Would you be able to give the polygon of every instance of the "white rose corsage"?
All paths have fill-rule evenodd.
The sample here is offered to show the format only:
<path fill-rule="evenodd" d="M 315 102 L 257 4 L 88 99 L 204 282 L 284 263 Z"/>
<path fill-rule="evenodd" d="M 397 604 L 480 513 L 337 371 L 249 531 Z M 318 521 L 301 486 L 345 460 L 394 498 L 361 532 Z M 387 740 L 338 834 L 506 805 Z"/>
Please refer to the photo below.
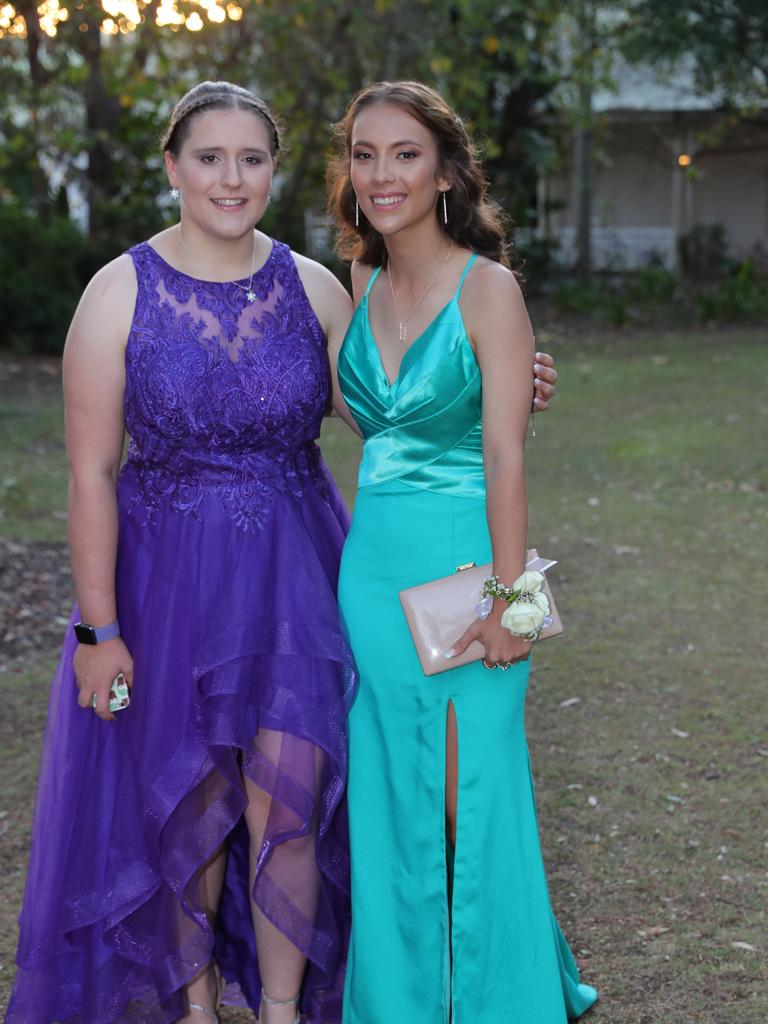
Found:
<path fill-rule="evenodd" d="M 490 613 L 494 597 L 506 600 L 509 606 L 502 615 L 501 625 L 514 635 L 531 642 L 535 641 L 549 616 L 550 610 L 549 600 L 542 590 L 544 576 L 539 571 L 525 570 L 509 588 L 501 583 L 497 575 L 490 576 L 483 584 L 482 599 L 476 607 L 476 612 L 480 618 L 486 618 Z"/>

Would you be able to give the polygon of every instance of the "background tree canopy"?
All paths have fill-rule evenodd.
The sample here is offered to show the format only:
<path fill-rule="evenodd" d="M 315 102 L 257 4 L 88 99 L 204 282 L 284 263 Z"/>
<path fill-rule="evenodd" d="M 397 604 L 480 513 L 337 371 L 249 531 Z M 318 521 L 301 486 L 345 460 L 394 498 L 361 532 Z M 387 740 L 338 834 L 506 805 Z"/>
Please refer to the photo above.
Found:
<path fill-rule="evenodd" d="M 435 84 L 468 120 L 486 149 L 486 165 L 494 192 L 520 229 L 532 224 L 537 177 L 556 165 L 566 141 L 562 126 L 580 122 L 584 86 L 609 79 L 612 55 L 621 50 L 634 60 L 669 64 L 685 53 L 694 62 L 698 79 L 743 104 L 765 96 L 768 18 L 761 0 L 692 0 L 678 4 L 647 0 L 609 4 L 591 0 L 326 0 L 46 0 L 20 0 L 0 7 L 0 216 L 6 237 L 23 237 L 25 223 L 29 245 L 2 247 L 0 266 L 14 279 L 83 280 L 97 266 L 160 227 L 172 214 L 157 142 L 174 101 L 198 80 L 228 78 L 262 93 L 288 126 L 288 152 L 265 227 L 301 250 L 308 246 L 306 213 L 322 214 L 324 172 L 330 128 L 360 85 L 384 78 L 416 78 Z M 34 307 L 25 322 L 10 327 L 10 342 L 32 329 Z M 59 312 L 50 333 L 60 347 L 62 325 Z M 74 236 L 71 220 L 85 228 L 85 238 Z M 583 25 L 598 26 L 587 38 Z"/>

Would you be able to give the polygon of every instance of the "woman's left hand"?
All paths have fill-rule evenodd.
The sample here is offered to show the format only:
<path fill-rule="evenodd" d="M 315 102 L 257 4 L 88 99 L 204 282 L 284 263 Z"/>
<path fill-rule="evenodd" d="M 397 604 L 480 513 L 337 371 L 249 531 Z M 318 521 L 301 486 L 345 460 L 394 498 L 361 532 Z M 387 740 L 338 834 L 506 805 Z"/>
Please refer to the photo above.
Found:
<path fill-rule="evenodd" d="M 450 656 L 455 657 L 464 652 L 473 640 L 478 640 L 486 648 L 482 664 L 487 668 L 492 669 L 497 667 L 505 669 L 516 663 L 527 659 L 531 651 L 532 644 L 502 627 L 498 613 L 494 611 L 487 619 L 476 619 L 451 649 Z"/>
<path fill-rule="evenodd" d="M 547 410 L 550 402 L 554 396 L 558 374 L 554 367 L 554 358 L 547 353 L 537 352 L 535 356 L 534 369 L 534 389 L 533 412 L 542 412 Z"/>

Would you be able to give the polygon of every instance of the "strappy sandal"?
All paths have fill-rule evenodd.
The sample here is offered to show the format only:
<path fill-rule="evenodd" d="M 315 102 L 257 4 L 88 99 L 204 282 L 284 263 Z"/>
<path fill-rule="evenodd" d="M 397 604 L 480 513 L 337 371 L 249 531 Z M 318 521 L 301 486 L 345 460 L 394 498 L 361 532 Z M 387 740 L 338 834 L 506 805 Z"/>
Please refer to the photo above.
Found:
<path fill-rule="evenodd" d="M 222 988 L 222 983 L 221 974 L 217 964 L 213 961 L 211 968 L 214 972 L 216 987 L 216 994 L 214 1006 L 213 1008 L 194 1002 L 189 1002 L 189 1009 L 198 1011 L 206 1015 L 216 1024 L 221 1024 L 218 1012 L 221 1006 Z"/>
<path fill-rule="evenodd" d="M 217 1024 L 221 1024 L 218 1013 L 214 1010 L 210 1008 L 194 1002 L 190 1002 L 189 1005 L 190 1010 L 196 1010 L 206 1015 Z"/>
<path fill-rule="evenodd" d="M 264 1002 L 269 1005 L 280 1006 L 298 1005 L 300 1000 L 300 993 L 295 997 L 291 999 L 276 999 L 267 995 L 267 994 L 262 987 L 261 993 L 261 997 Z M 298 1010 L 293 1024 L 300 1024 L 300 1014 Z"/>

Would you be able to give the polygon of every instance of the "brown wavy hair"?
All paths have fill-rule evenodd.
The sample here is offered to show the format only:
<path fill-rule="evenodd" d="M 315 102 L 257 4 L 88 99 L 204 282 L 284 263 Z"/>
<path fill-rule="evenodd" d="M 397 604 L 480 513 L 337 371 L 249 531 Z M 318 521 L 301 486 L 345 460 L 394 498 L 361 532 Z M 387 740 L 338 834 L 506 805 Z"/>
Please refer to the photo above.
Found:
<path fill-rule="evenodd" d="M 507 220 L 500 207 L 488 196 L 488 186 L 476 147 L 460 117 L 437 91 L 422 83 L 414 81 L 378 82 L 364 89 L 353 97 L 342 120 L 334 126 L 334 148 L 327 172 L 328 210 L 336 225 L 336 251 L 343 260 L 355 260 L 367 265 L 386 265 L 387 253 L 382 236 L 361 215 L 359 228 L 355 226 L 355 195 L 350 178 L 351 144 L 354 121 L 364 108 L 379 103 L 393 104 L 406 111 L 430 131 L 437 146 L 440 172 L 452 185 L 447 194 L 448 224 L 443 223 L 441 202 L 437 204 L 435 213 L 439 226 L 456 244 L 468 248 L 505 266 L 510 266 L 506 233 Z"/>
<path fill-rule="evenodd" d="M 178 101 L 173 109 L 168 126 L 161 140 L 162 152 L 170 152 L 174 158 L 178 157 L 184 142 L 189 135 L 194 118 L 207 111 L 217 109 L 237 109 L 248 110 L 260 117 L 266 124 L 272 158 L 276 164 L 283 145 L 280 125 L 264 100 L 242 87 L 227 81 L 204 81 L 191 89 Z"/>

